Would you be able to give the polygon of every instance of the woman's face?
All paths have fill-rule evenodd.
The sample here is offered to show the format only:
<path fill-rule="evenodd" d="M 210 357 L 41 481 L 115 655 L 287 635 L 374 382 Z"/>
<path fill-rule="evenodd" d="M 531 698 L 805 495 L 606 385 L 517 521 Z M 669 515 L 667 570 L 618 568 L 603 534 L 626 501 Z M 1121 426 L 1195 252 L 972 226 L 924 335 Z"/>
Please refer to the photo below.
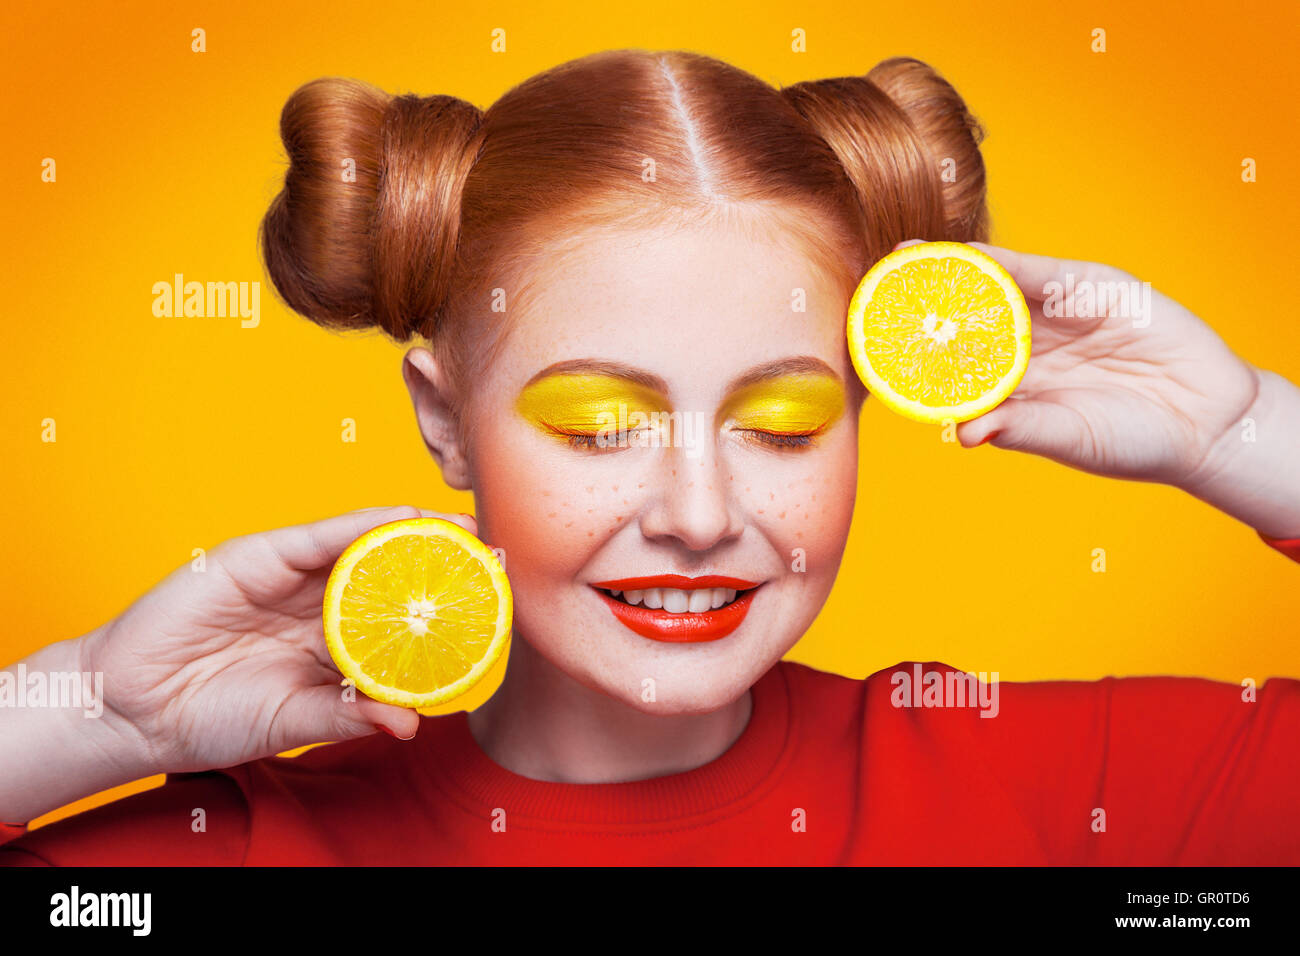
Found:
<path fill-rule="evenodd" d="M 572 678 L 649 714 L 710 712 L 737 699 L 803 635 L 829 594 L 849 531 L 856 482 L 858 412 L 862 397 L 845 346 L 846 294 L 791 246 L 710 227 L 681 230 L 619 231 L 548 263 L 515 313 L 506 290 L 508 336 L 486 374 L 471 385 L 467 457 L 482 537 L 503 552 L 515 600 L 515 634 Z"/>

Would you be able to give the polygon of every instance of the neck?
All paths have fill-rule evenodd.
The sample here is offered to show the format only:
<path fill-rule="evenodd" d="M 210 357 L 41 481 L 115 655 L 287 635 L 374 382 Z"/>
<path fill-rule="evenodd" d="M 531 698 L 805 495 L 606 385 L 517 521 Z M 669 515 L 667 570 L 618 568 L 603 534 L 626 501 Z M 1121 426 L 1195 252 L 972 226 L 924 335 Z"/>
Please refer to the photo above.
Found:
<path fill-rule="evenodd" d="M 495 695 L 467 716 L 470 731 L 483 752 L 499 766 L 530 779 L 569 783 L 610 783 L 646 779 L 691 770 L 718 758 L 739 738 L 750 720 L 752 697 L 750 690 L 732 703 L 708 714 L 659 716 L 644 713 L 603 693 L 578 683 L 537 653 L 527 641 L 517 635 L 512 641 L 507 672 Z"/>

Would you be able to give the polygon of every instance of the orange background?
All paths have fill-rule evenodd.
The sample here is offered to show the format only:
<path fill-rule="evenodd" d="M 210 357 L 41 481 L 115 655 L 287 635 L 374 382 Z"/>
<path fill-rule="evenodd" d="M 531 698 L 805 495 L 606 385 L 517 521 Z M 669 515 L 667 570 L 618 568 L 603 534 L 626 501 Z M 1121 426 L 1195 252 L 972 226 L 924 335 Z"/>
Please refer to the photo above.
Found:
<path fill-rule="evenodd" d="M 721 57 L 775 84 L 864 72 L 881 59 L 905 53 L 931 62 L 959 89 L 989 132 L 986 144 L 995 243 L 1027 251 L 1114 263 L 1205 316 L 1245 358 L 1300 382 L 1300 328 L 1282 283 L 1293 274 L 1300 132 L 1295 123 L 1297 7 L 1289 2 L 1240 10 L 1188 3 L 988 3 L 935 8 L 896 3 L 659 2 L 641 5 L 498 2 L 487 11 L 434 3 L 313 3 L 6 4 L 2 157 L 7 210 L 3 242 L 9 361 L 3 383 L 3 612 L 0 663 L 13 662 L 50 641 L 81 634 L 116 614 L 170 570 L 225 538 L 372 505 L 407 503 L 449 511 L 472 511 L 472 497 L 446 489 L 420 440 L 398 368 L 403 351 L 380 337 L 327 334 L 278 305 L 256 255 L 256 227 L 283 174 L 277 114 L 292 89 L 317 75 L 355 75 L 393 92 L 453 93 L 484 107 L 513 84 L 564 60 L 609 47 L 686 48 Z M 1300 571 L 1243 525 L 1170 487 L 1101 479 L 991 446 L 967 451 L 869 401 L 864 412 L 859 506 L 836 594 L 791 658 L 859 678 L 902 659 L 935 660 L 1016 680 L 1163 673 L 1226 679 L 1300 674 L 1296 627 Z M 261 326 L 244 330 L 237 319 L 158 319 L 152 313 L 152 284 L 180 272 L 197 281 L 262 281 Z M 36 824 L 161 781 L 154 777 L 50 814 Z M 500 671 L 451 709 L 476 706 L 499 682 Z M 489 51 L 492 28 L 507 29 L 507 53 Z M 1092 28 L 1106 28 L 1108 52 L 1090 52 Z M 1258 183 L 1241 182 L 1241 160 L 1258 160 Z M 57 183 L 40 181 L 42 158 L 57 159 Z M 1090 571 L 1092 548 L 1107 549 L 1107 573 Z M 191 28 L 207 30 L 207 52 L 191 53 Z M 807 53 L 789 51 L 793 28 L 807 30 Z M 358 442 L 340 441 L 342 418 L 357 420 Z M 44 418 L 57 420 L 58 443 L 39 440 Z"/>

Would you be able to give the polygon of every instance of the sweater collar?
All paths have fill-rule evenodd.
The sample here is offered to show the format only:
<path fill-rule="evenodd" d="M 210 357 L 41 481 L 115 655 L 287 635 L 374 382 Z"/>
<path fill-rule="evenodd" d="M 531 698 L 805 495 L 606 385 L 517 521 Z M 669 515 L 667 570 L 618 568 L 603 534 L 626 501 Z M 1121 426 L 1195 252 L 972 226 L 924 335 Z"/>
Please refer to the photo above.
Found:
<path fill-rule="evenodd" d="M 772 778 L 787 757 L 795 717 L 787 677 L 779 663 L 768 670 L 750 689 L 753 696 L 750 718 L 738 739 L 715 760 L 688 771 L 637 781 L 587 784 L 563 783 L 536 780 L 514 773 L 491 760 L 472 736 L 465 711 L 436 718 L 426 718 L 417 739 L 426 741 L 423 763 L 442 790 L 473 814 L 489 817 L 499 808 L 505 810 L 510 824 L 530 822 L 533 826 L 635 824 L 640 826 L 671 823 L 679 826 L 685 818 L 717 813 L 744 799 Z"/>

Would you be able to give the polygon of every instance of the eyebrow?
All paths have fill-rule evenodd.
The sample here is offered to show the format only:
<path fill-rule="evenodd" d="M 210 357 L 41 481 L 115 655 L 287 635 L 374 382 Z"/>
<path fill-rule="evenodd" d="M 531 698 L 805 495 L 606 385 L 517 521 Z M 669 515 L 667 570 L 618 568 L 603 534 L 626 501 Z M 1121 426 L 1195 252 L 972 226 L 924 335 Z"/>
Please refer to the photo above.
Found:
<path fill-rule="evenodd" d="M 654 390 L 662 394 L 667 394 L 668 390 L 667 383 L 660 377 L 648 372 L 618 363 L 592 359 L 577 359 L 555 363 L 541 370 L 529 379 L 525 387 L 552 376 L 584 374 L 608 376 L 630 381 Z"/>
<path fill-rule="evenodd" d="M 668 391 L 667 383 L 659 376 L 624 364 L 593 359 L 576 359 L 555 363 L 541 370 L 529 379 L 525 387 L 554 375 L 577 374 L 605 375 L 631 381 L 666 395 Z M 812 356 L 799 356 L 774 361 L 751 369 L 731 381 L 724 394 L 730 394 L 746 386 L 790 375 L 823 375 L 840 382 L 840 376 L 824 361 Z"/>
<path fill-rule="evenodd" d="M 813 356 L 802 356 L 779 360 L 756 367 L 732 380 L 724 394 L 730 394 L 747 386 L 791 375 L 817 375 L 829 377 L 840 383 L 840 376 L 825 362 Z"/>

